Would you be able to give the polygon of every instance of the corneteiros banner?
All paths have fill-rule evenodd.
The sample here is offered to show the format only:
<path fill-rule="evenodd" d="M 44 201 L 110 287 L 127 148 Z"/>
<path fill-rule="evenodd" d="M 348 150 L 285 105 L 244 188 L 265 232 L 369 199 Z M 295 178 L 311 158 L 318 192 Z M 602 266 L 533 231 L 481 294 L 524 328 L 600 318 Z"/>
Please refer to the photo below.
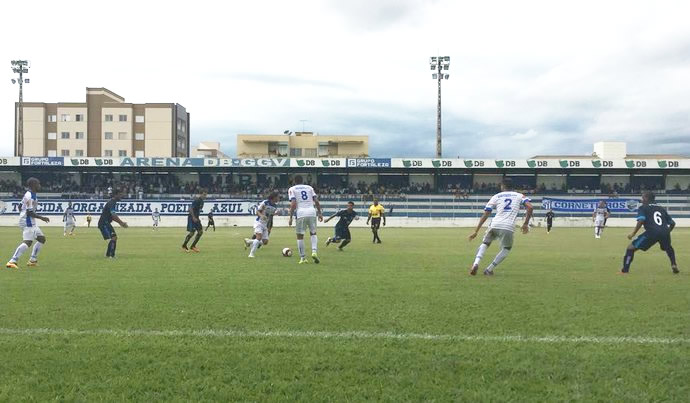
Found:
<path fill-rule="evenodd" d="M 174 216 L 183 216 L 188 214 L 191 204 L 191 200 L 122 200 L 117 206 L 118 214 L 125 216 L 135 216 L 150 215 L 157 208 L 161 215 Z M 255 215 L 258 201 L 252 200 L 245 200 L 231 199 L 229 200 L 206 200 L 202 213 L 207 214 L 211 211 L 218 216 Z M 72 206 L 76 215 L 99 215 L 107 200 L 71 200 Z M 63 215 L 70 201 L 63 199 L 43 199 L 39 198 L 38 213 L 44 215 Z M 19 215 L 21 207 L 21 200 L 5 200 L 5 210 L 1 214 L 8 215 Z"/>
<path fill-rule="evenodd" d="M 618 198 L 614 199 L 599 199 L 595 198 L 587 199 L 568 199 L 542 198 L 542 209 L 547 210 L 552 209 L 550 210 L 565 212 L 593 212 L 600 201 L 604 201 L 611 212 L 615 212 L 620 213 L 636 211 L 640 204 L 639 200 Z"/>

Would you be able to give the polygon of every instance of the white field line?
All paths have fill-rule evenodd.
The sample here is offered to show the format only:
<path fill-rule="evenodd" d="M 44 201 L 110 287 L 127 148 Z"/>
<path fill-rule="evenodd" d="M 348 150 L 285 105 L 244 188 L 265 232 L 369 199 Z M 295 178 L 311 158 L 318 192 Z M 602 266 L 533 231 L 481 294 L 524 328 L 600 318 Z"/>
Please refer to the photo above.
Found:
<path fill-rule="evenodd" d="M 575 344 L 638 344 L 647 345 L 660 344 L 664 345 L 675 344 L 690 344 L 690 338 L 671 338 L 636 336 L 559 336 L 555 335 L 539 336 L 504 335 L 456 335 L 353 331 L 320 331 L 278 330 L 273 331 L 205 329 L 201 330 L 186 330 L 110 329 L 87 329 L 83 330 L 52 328 L 0 328 L 0 335 L 18 335 L 97 336 L 130 337 L 176 337 L 211 338 L 289 338 L 343 339 L 415 340 L 437 341 L 452 342 L 487 342 L 520 343 Z"/>

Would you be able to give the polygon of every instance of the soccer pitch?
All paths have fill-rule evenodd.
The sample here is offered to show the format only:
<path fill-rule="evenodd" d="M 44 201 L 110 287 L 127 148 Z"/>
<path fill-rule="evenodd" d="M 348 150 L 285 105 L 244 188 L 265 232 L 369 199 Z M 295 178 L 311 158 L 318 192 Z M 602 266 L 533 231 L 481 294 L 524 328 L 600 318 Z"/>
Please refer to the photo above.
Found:
<path fill-rule="evenodd" d="M 279 252 L 285 245 L 295 250 L 294 229 L 278 228 L 250 262 L 240 240 L 252 233 L 250 228 L 222 228 L 204 235 L 200 243 L 201 254 L 183 254 L 179 248 L 185 234 L 184 229 L 118 229 L 118 260 L 103 259 L 106 245 L 96 228 L 80 228 L 74 238 L 63 238 L 60 228 L 46 228 L 47 242 L 40 255 L 40 268 L 0 269 L 0 400 L 324 400 L 553 401 L 557 400 L 608 401 L 688 401 L 690 390 L 690 230 L 681 227 L 672 233 L 681 273 L 673 276 L 666 255 L 657 248 L 636 254 L 629 276 L 618 275 L 629 229 L 607 229 L 602 239 L 594 240 L 592 228 L 535 230 L 528 235 L 517 234 L 513 251 L 492 277 L 467 275 L 479 241 L 467 242 L 470 229 L 382 229 L 382 245 L 372 245 L 368 229 L 353 229 L 353 242 L 341 253 L 322 244 L 333 228 L 322 228 L 319 235 L 321 264 L 297 265 L 297 257 L 283 258 Z M 18 228 L 1 228 L 2 258 L 8 259 L 21 238 Z M 484 268 L 499 250 L 493 244 L 481 264 Z"/>

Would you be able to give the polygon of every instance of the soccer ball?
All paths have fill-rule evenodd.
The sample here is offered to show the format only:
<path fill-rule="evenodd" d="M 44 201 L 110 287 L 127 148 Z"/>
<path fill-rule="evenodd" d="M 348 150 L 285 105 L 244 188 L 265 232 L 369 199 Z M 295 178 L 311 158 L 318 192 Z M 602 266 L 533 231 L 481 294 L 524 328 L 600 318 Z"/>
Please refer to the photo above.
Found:
<path fill-rule="evenodd" d="M 291 257 L 292 255 L 292 250 L 290 248 L 286 247 L 287 248 L 283 248 L 282 253 L 283 256 L 286 257 Z"/>

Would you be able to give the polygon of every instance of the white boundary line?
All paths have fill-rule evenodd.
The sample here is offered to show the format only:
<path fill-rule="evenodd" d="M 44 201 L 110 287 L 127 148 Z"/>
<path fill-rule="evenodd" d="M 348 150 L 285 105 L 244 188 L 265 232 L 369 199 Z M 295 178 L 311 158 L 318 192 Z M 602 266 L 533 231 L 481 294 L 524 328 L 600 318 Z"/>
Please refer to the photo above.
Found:
<path fill-rule="evenodd" d="M 303 338 L 326 339 L 372 339 L 395 340 L 417 340 L 459 342 L 488 342 L 521 343 L 580 344 L 630 344 L 653 345 L 690 344 L 690 338 L 673 338 L 634 336 L 624 336 L 620 337 L 610 336 L 558 336 L 554 335 L 540 336 L 500 335 L 453 335 L 414 333 L 377 332 L 357 331 L 321 331 L 277 330 L 273 331 L 205 329 L 201 330 L 182 329 L 178 330 L 118 329 L 88 329 L 84 330 L 52 328 L 0 328 L 0 335 L 19 335 L 98 336 L 129 337 L 183 337 L 206 338 Z"/>

